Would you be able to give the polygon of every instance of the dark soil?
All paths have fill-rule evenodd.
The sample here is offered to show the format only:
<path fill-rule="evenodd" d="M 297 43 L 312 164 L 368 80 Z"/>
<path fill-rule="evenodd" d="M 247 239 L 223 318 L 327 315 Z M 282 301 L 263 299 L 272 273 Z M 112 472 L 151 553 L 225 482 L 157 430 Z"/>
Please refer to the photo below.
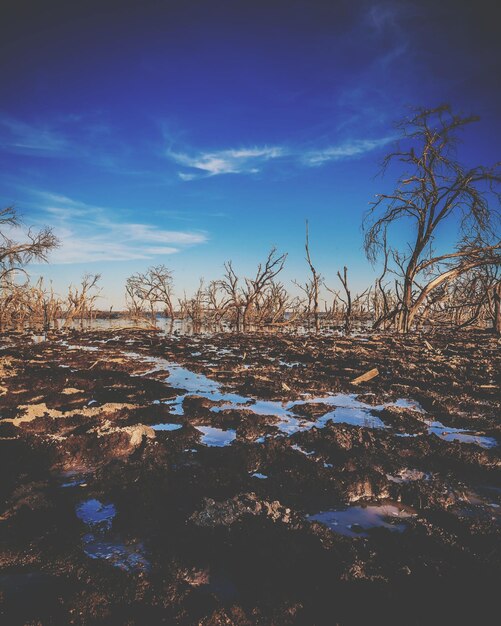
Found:
<path fill-rule="evenodd" d="M 153 331 L 67 332 L 35 344 L 28 335 L 0 335 L 0 623 L 8 625 L 124 624 L 128 625 L 187 624 L 330 624 L 498 624 L 501 550 L 501 506 L 499 391 L 499 342 L 489 333 L 475 332 L 400 338 L 383 334 L 351 337 L 225 334 L 169 337 Z M 349 524 L 326 525 L 317 515 L 331 511 L 363 516 Z M 212 434 L 231 435 L 228 446 L 208 445 Z M 354 386 L 351 381 L 375 367 L 380 375 Z M 382 512 L 381 525 L 363 521 L 372 510 Z M 172 362 L 203 377 L 186 379 Z"/>

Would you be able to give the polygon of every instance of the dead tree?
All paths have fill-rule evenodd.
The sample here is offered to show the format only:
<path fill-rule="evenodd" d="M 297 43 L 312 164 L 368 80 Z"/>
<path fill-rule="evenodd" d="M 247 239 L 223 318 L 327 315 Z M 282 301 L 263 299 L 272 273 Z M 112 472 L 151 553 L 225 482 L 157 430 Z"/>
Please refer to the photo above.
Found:
<path fill-rule="evenodd" d="M 320 329 L 319 304 L 319 296 L 322 280 L 312 262 L 309 247 L 309 238 L 308 221 L 306 221 L 305 248 L 307 262 L 312 276 L 310 281 L 311 287 L 311 298 L 312 310 L 316 333 L 318 333 Z"/>
<path fill-rule="evenodd" d="M 337 275 L 343 287 L 345 294 L 345 299 L 340 296 L 338 297 L 343 303 L 345 307 L 345 313 L 344 330 L 345 334 L 350 334 L 352 327 L 352 303 L 351 292 L 349 288 L 348 282 L 347 267 L 345 266 L 343 270 L 343 275 L 338 270 Z"/>
<path fill-rule="evenodd" d="M 79 318 L 82 328 L 85 319 L 91 320 L 95 302 L 100 295 L 100 290 L 97 285 L 101 277 L 100 274 L 85 274 L 82 278 L 79 288 L 70 285 L 67 298 L 68 305 L 65 317 L 65 327 L 74 320 Z"/>
<path fill-rule="evenodd" d="M 496 286 L 492 289 L 493 307 L 493 326 L 494 330 L 497 335 L 501 335 L 501 282 L 498 282 Z"/>
<path fill-rule="evenodd" d="M 37 314 L 32 311 L 37 302 L 36 292 L 29 282 L 25 267 L 29 263 L 33 261 L 47 261 L 49 252 L 60 244 L 51 229 L 46 227 L 39 231 L 23 230 L 19 216 L 15 208 L 10 207 L 0 210 L 0 328 L 14 324 L 20 327 L 29 319 L 34 322 L 37 318 Z"/>
<path fill-rule="evenodd" d="M 228 311 L 228 302 L 222 293 L 221 286 L 221 281 L 214 280 L 209 283 L 206 290 L 207 318 L 208 323 L 215 326 L 220 327 Z"/>
<path fill-rule="evenodd" d="M 144 311 L 145 300 L 141 296 L 141 292 L 136 283 L 136 277 L 132 276 L 127 278 L 125 287 L 126 297 L 125 295 L 127 309 L 132 319 L 136 321 L 143 315 Z"/>
<path fill-rule="evenodd" d="M 395 326 L 399 332 L 408 332 L 433 291 L 475 267 L 496 263 L 496 253 L 499 249 L 499 240 L 492 240 L 493 224 L 500 216 L 488 203 L 489 195 L 499 200 L 496 188 L 501 179 L 499 166 L 465 168 L 456 160 L 454 151 L 460 130 L 478 118 L 454 116 L 447 104 L 434 109 L 418 109 L 410 120 L 405 120 L 397 126 L 402 132 L 404 141 L 411 144 L 408 148 L 395 150 L 383 160 L 383 172 L 391 163 L 399 162 L 404 170 L 393 193 L 378 195 L 364 221 L 366 255 L 374 263 L 382 250 L 391 226 L 402 219 L 413 225 L 414 239 L 409 245 L 409 252 L 391 248 L 392 257 L 401 272 L 399 278 L 399 301 L 394 311 Z M 438 227 L 456 219 L 460 225 L 460 235 L 454 252 L 436 255 L 433 247 Z"/>
<path fill-rule="evenodd" d="M 51 228 L 46 227 L 39 231 L 28 230 L 23 233 L 25 241 L 19 241 L 13 237 L 21 228 L 21 222 L 16 210 L 11 207 L 0 210 L 0 284 L 10 274 L 18 272 L 24 272 L 24 266 L 33 261 L 47 261 L 49 252 L 58 246 L 59 242 Z"/>
<path fill-rule="evenodd" d="M 225 295 L 226 299 L 223 305 L 223 309 L 231 311 L 234 324 L 237 331 L 249 328 L 258 316 L 259 308 L 268 288 L 272 285 L 275 278 L 283 269 L 287 254 L 278 255 L 275 248 L 272 248 L 264 264 L 259 264 L 254 278 L 245 278 L 242 286 L 230 260 L 224 263 L 225 273 L 223 278 L 219 283 L 219 287 Z"/>
<path fill-rule="evenodd" d="M 336 291 L 337 298 L 344 304 L 344 324 L 343 329 L 346 334 L 351 334 L 354 312 L 357 311 L 359 320 L 364 318 L 364 312 L 362 302 L 365 297 L 370 297 L 370 287 L 359 294 L 356 294 L 353 299 L 352 296 L 348 281 L 348 270 L 346 266 L 343 269 L 343 275 L 338 270 L 337 275 L 343 287 L 345 294 L 344 298 Z"/>
<path fill-rule="evenodd" d="M 198 332 L 201 328 L 205 318 L 206 300 L 206 291 L 204 285 L 204 279 L 201 277 L 199 286 L 193 297 L 189 298 L 184 293 L 184 298 L 178 300 L 180 309 L 180 314 L 182 319 L 189 319 L 193 325 L 194 332 Z"/>
<path fill-rule="evenodd" d="M 217 286 L 225 295 L 225 299 L 221 306 L 222 311 L 231 311 L 232 315 L 232 319 L 235 329 L 239 332 L 241 326 L 242 308 L 243 304 L 241 296 L 241 291 L 239 285 L 239 279 L 230 260 L 224 263 L 225 273 L 222 280 L 218 281 Z M 217 294 L 213 293 L 214 297 Z"/>
<path fill-rule="evenodd" d="M 253 279 L 249 278 L 245 278 L 245 287 L 241 290 L 241 295 L 243 303 L 243 309 L 242 320 L 244 327 L 248 327 L 252 322 L 252 317 L 257 301 L 267 287 L 270 286 L 276 276 L 282 271 L 287 257 L 287 253 L 279 255 L 277 253 L 276 248 L 272 248 L 264 264 L 259 264 L 255 277 Z"/>
<path fill-rule="evenodd" d="M 173 280 L 172 273 L 165 265 L 151 266 L 145 273 L 136 273 L 129 277 L 126 282 L 126 294 L 129 303 L 129 307 L 133 307 L 138 315 L 147 307 L 149 309 L 152 323 L 156 324 L 156 315 L 159 308 L 163 309 L 165 316 L 171 319 L 171 326 L 174 319 L 174 311 L 172 302 L 173 292 Z"/>

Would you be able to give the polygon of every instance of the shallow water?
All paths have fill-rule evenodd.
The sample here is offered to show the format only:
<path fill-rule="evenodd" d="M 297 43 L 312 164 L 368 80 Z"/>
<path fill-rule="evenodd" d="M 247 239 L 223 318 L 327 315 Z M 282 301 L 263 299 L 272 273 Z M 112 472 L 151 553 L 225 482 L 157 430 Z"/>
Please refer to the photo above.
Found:
<path fill-rule="evenodd" d="M 123 355 L 154 365 L 152 369 L 139 375 L 144 376 L 161 371 L 169 372 L 164 381 L 176 388 L 182 389 L 186 392 L 164 402 L 170 407 L 172 415 L 184 415 L 183 401 L 186 397 L 195 395 L 224 404 L 210 408 L 212 412 L 246 409 L 257 415 L 273 416 L 279 419 L 275 425 L 281 433 L 290 436 L 298 432 L 325 427 L 329 422 L 376 429 L 390 429 L 375 413 L 389 407 L 405 408 L 423 415 L 427 413 L 416 400 L 404 398 L 378 405 L 371 405 L 359 400 L 357 394 L 345 394 L 339 393 L 285 402 L 257 399 L 231 392 L 224 392 L 220 383 L 202 374 L 194 372 L 178 364 L 159 357 L 151 357 L 132 352 L 124 352 Z M 462 429 L 447 428 L 439 422 L 424 419 L 428 426 L 428 435 L 434 434 L 447 441 L 459 441 L 478 445 L 484 448 L 491 448 L 498 445 L 494 438 Z M 295 407 L 310 404 L 322 404 L 333 408 L 322 416 L 314 420 L 301 417 L 294 412 Z M 157 430 L 176 430 L 176 428 L 159 424 L 153 427 Z M 416 435 L 397 433 L 401 437 L 411 437 Z M 210 443 L 209 445 L 230 445 L 225 444 Z M 70 348 L 77 348 L 81 346 L 66 346 Z M 86 347 L 92 351 L 98 348 Z"/>
<path fill-rule="evenodd" d="M 145 570 L 149 569 L 149 563 L 144 554 L 144 548 L 142 544 L 137 542 L 133 542 L 127 545 L 123 543 L 104 539 L 89 533 L 83 537 L 83 546 L 85 554 L 92 559 L 103 559 L 108 561 L 114 566 L 128 571 L 137 570 Z"/>
<path fill-rule="evenodd" d="M 402 532 L 407 528 L 406 521 L 415 514 L 400 508 L 394 504 L 383 504 L 381 505 L 353 506 L 342 509 L 334 509 L 307 516 L 307 520 L 318 522 L 326 526 L 336 533 L 351 537 L 367 537 L 371 528 L 384 528 L 393 532 Z"/>
<path fill-rule="evenodd" d="M 153 426 L 152 427 L 154 430 L 159 431 L 169 431 L 169 432 L 178 430 L 182 428 L 183 428 L 183 424 L 169 423 L 161 423 Z"/>
<path fill-rule="evenodd" d="M 475 444 L 486 449 L 497 447 L 498 443 L 494 438 L 472 432 L 465 429 L 462 429 L 444 426 L 441 422 L 437 421 L 426 420 L 428 427 L 428 433 L 436 436 L 446 441 L 458 441 L 462 443 Z"/>
<path fill-rule="evenodd" d="M 218 428 L 206 426 L 196 426 L 196 429 L 202 433 L 201 442 L 205 445 L 211 447 L 223 447 L 228 446 L 236 439 L 236 431 L 231 429 L 225 430 Z"/>
<path fill-rule="evenodd" d="M 301 453 L 306 456 L 311 456 L 315 454 L 315 452 L 313 451 L 308 451 L 296 444 L 295 444 L 291 446 L 292 449 Z"/>
<path fill-rule="evenodd" d="M 83 502 L 76 507 L 76 514 L 79 519 L 86 524 L 92 527 L 110 529 L 114 518 L 116 514 L 116 507 L 112 504 L 104 504 L 96 499 L 90 499 Z"/>
<path fill-rule="evenodd" d="M 255 400 L 251 398 L 246 399 L 247 403 L 242 408 L 242 402 L 235 404 L 230 402 L 218 407 L 212 407 L 211 411 L 218 412 L 229 409 L 245 408 L 258 415 L 267 415 L 279 417 L 279 421 L 275 424 L 278 429 L 286 435 L 290 435 L 313 428 L 324 428 L 328 422 L 342 423 L 370 428 L 387 428 L 380 418 L 373 414 L 373 411 L 381 410 L 387 406 L 401 406 L 405 403 L 412 407 L 420 405 L 411 401 L 401 399 L 394 403 L 376 406 L 369 405 L 358 400 L 356 394 L 333 394 L 314 398 L 286 402 L 263 400 Z M 300 406 L 310 404 L 322 404 L 335 407 L 332 411 L 328 411 L 324 415 L 313 421 L 302 417 L 294 413 L 294 408 Z"/>
<path fill-rule="evenodd" d="M 116 515 L 116 507 L 112 504 L 104 504 L 96 499 L 89 499 L 76 506 L 75 511 L 78 518 L 88 527 L 91 532 L 85 534 L 82 539 L 83 549 L 87 556 L 94 559 L 105 559 L 115 566 L 129 571 L 138 569 L 143 571 L 149 568 L 149 564 L 144 554 L 144 549 L 141 543 L 135 541 L 125 544 L 112 531 L 113 520 Z"/>
<path fill-rule="evenodd" d="M 87 483 L 91 476 L 89 472 L 84 473 L 76 471 L 69 471 L 61 474 L 60 477 L 61 482 L 60 486 L 61 488 L 84 487 L 88 484 Z"/>

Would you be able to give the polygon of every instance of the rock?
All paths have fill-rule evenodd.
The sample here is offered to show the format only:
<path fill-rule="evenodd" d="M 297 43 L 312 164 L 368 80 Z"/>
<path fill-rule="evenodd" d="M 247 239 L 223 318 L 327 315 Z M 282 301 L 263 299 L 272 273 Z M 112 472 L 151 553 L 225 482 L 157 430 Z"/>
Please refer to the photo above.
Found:
<path fill-rule="evenodd" d="M 156 435 L 154 429 L 149 426 L 138 424 L 139 425 L 129 426 L 122 429 L 130 434 L 130 445 L 134 447 L 141 445 L 144 437 L 151 439 L 155 439 Z"/>
<path fill-rule="evenodd" d="M 210 498 L 204 498 L 204 506 L 201 511 L 194 513 L 190 518 L 196 525 L 204 527 L 229 526 L 240 520 L 246 516 L 261 516 L 269 518 L 275 522 L 290 523 L 292 520 L 292 513 L 290 509 L 285 507 L 278 501 L 273 501 L 259 500 L 254 492 L 245 494 L 240 494 L 230 499 L 218 502 Z"/>

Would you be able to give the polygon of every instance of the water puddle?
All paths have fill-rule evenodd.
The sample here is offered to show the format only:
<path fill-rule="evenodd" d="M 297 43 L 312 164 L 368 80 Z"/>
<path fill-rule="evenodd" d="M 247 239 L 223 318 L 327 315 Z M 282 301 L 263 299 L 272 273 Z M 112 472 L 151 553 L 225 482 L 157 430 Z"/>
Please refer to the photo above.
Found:
<path fill-rule="evenodd" d="M 313 428 L 324 428 L 328 422 L 341 423 L 372 428 L 387 428 L 380 418 L 373 414 L 373 411 L 377 411 L 389 406 L 405 406 L 411 408 L 420 408 L 418 404 L 402 399 L 384 405 L 372 406 L 358 400 L 356 394 L 334 394 L 320 397 L 286 402 L 246 399 L 246 404 L 228 402 L 220 406 L 211 408 L 212 412 L 219 412 L 223 410 L 245 408 L 258 415 L 268 415 L 278 417 L 278 421 L 275 425 L 283 434 L 290 435 Z M 303 418 L 294 413 L 294 408 L 311 404 L 323 404 L 335 408 L 314 421 Z"/>
<path fill-rule="evenodd" d="M 295 444 L 291 446 L 292 449 L 301 453 L 306 456 L 311 456 L 315 454 L 315 452 L 313 451 L 307 451 L 303 448 L 300 446 L 296 444 Z"/>
<path fill-rule="evenodd" d="M 178 430 L 182 428 L 183 428 L 183 424 L 169 423 L 162 423 L 152 426 L 152 428 L 156 431 L 166 431 L 170 432 Z"/>
<path fill-rule="evenodd" d="M 103 529 L 107 530 L 111 529 L 113 520 L 116 515 L 116 507 L 112 504 L 105 505 L 96 499 L 90 499 L 83 502 L 76 507 L 76 516 L 85 524 L 96 529 Z"/>
<path fill-rule="evenodd" d="M 314 428 L 324 428 L 329 422 L 375 429 L 390 429 L 376 414 L 388 407 L 404 408 L 425 415 L 425 409 L 416 401 L 404 398 L 378 405 L 371 405 L 359 400 L 357 394 L 328 394 L 323 396 L 285 402 L 257 399 L 230 392 L 224 392 L 220 383 L 202 374 L 196 373 L 178 364 L 159 357 L 151 357 L 132 352 L 124 352 L 124 356 L 141 360 L 145 363 L 153 364 L 153 368 L 141 374 L 142 376 L 165 371 L 169 373 L 164 382 L 185 391 L 174 399 L 165 401 L 173 415 L 184 416 L 183 402 L 186 397 L 195 395 L 222 404 L 210 408 L 212 412 L 246 409 L 257 415 L 269 416 L 278 418 L 276 426 L 280 432 L 288 436 Z M 493 438 L 461 429 L 447 428 L 438 421 L 424 420 L 428 426 L 428 434 L 434 434 L 447 441 L 458 441 L 475 444 L 485 448 L 497 447 L 497 441 Z M 301 417 L 294 412 L 294 408 L 312 404 L 321 404 L 331 407 L 324 415 L 314 420 Z M 214 429 L 213 435 L 203 433 L 209 442 L 227 440 L 221 435 L 215 433 L 220 429 Z M 155 430 L 176 430 L 174 426 L 158 424 L 154 426 Z M 396 433 L 401 437 L 412 437 L 417 435 L 402 433 Z M 229 443 L 207 443 L 206 445 L 229 445 Z M 80 346 L 67 346 L 71 348 L 80 348 Z"/>
<path fill-rule="evenodd" d="M 88 557 L 94 559 L 103 559 L 109 561 L 112 565 L 128 571 L 140 570 L 145 571 L 149 568 L 149 564 L 144 555 L 144 546 L 139 542 L 135 541 L 125 544 L 112 531 L 113 521 L 116 515 L 116 507 L 112 504 L 104 504 L 96 499 L 89 499 L 77 505 L 75 511 L 78 518 L 91 530 L 83 536 L 83 550 Z"/>
<path fill-rule="evenodd" d="M 122 543 L 109 541 L 97 538 L 92 533 L 84 536 L 83 540 L 84 552 L 89 558 L 96 559 L 103 559 L 108 561 L 114 566 L 129 571 L 145 571 L 149 569 L 149 564 L 144 555 L 144 548 L 141 543 L 135 542 L 127 545 Z"/>
<path fill-rule="evenodd" d="M 497 493 L 480 488 L 476 491 L 468 490 L 464 493 L 462 498 L 463 502 L 462 506 L 456 508 L 454 512 L 461 517 L 487 519 L 494 521 L 497 525 L 501 525 L 501 499 Z"/>
<path fill-rule="evenodd" d="M 231 429 L 225 430 L 219 428 L 204 426 L 196 426 L 196 429 L 202 433 L 201 442 L 205 445 L 211 447 L 222 447 L 229 446 L 236 438 L 236 431 Z"/>
<path fill-rule="evenodd" d="M 335 532 L 350 537 L 368 537 L 371 529 L 376 528 L 384 528 L 393 532 L 403 532 L 407 527 L 406 520 L 415 516 L 413 511 L 389 503 L 380 505 L 353 506 L 343 509 L 337 509 L 320 512 L 316 514 L 307 516 L 307 520 L 319 522 Z"/>
<path fill-rule="evenodd" d="M 183 389 L 185 393 L 178 395 L 173 399 L 165 402 L 171 409 L 171 414 L 184 416 L 183 402 L 186 397 L 195 395 L 200 396 L 215 402 L 222 401 L 238 405 L 246 403 L 250 399 L 233 393 L 226 393 L 222 392 L 220 383 L 202 374 L 198 374 L 173 362 L 167 360 L 160 357 L 148 357 L 136 353 L 126 352 L 124 356 L 141 359 L 144 362 L 154 364 L 153 368 L 141 374 L 141 376 L 146 376 L 158 372 L 168 371 L 168 375 L 164 380 L 170 385 L 175 388 Z"/>
<path fill-rule="evenodd" d="M 101 349 L 97 346 L 78 345 L 70 344 L 65 340 L 58 341 L 61 346 L 64 346 L 67 350 L 71 351 L 80 350 L 90 352 L 95 352 L 100 350 Z"/>
<path fill-rule="evenodd" d="M 61 488 L 86 487 L 89 479 L 91 475 L 90 473 L 82 473 L 75 471 L 69 471 L 61 474 L 61 480 L 63 481 L 60 485 Z"/>
<path fill-rule="evenodd" d="M 462 443 L 475 444 L 486 449 L 497 447 L 498 443 L 494 438 L 479 434 L 468 430 L 444 426 L 441 422 L 437 421 L 425 420 L 428 427 L 428 434 L 433 434 L 446 441 L 458 441 Z"/>

